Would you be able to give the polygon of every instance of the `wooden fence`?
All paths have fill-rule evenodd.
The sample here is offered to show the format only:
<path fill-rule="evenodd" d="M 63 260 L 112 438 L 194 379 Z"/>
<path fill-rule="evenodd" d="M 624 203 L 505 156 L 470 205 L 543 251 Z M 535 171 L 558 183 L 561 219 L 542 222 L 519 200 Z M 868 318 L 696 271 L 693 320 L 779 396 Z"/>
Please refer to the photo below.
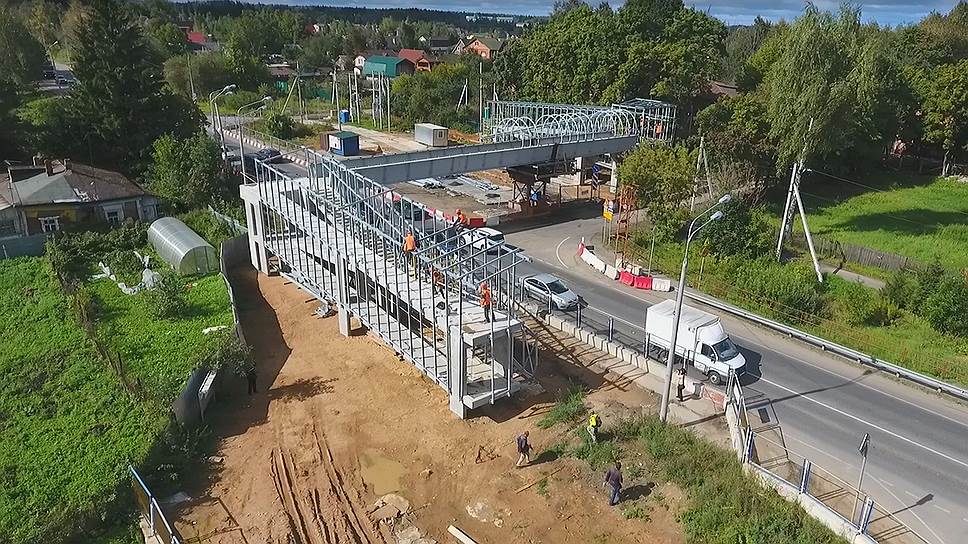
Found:
<path fill-rule="evenodd" d="M 924 269 L 926 265 L 920 262 L 901 255 L 876 250 L 868 247 L 837 241 L 821 236 L 813 235 L 813 242 L 818 255 L 844 261 L 891 271 Z M 807 245 L 804 235 L 798 232 L 793 235 L 792 242 L 800 248 L 806 249 Z"/>

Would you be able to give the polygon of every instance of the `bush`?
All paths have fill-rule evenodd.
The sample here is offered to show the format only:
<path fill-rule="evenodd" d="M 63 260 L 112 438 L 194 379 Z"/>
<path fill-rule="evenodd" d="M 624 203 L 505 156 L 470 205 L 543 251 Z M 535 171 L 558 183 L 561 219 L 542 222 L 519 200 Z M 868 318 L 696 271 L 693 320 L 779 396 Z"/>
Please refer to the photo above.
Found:
<path fill-rule="evenodd" d="M 935 291 L 928 296 L 923 305 L 923 315 L 935 329 L 945 333 L 962 336 L 968 336 L 968 284 L 962 278 L 950 275 L 942 278 L 938 283 Z"/>
<path fill-rule="evenodd" d="M 569 423 L 577 421 L 587 410 L 584 404 L 585 392 L 582 388 L 573 388 L 568 392 L 564 398 L 560 399 L 542 419 L 537 424 L 538 427 L 546 429 L 554 426 L 559 423 Z"/>
<path fill-rule="evenodd" d="M 185 296 L 185 286 L 182 280 L 175 272 L 167 270 L 161 273 L 161 277 L 154 287 L 145 292 L 145 296 L 152 315 L 161 319 L 176 317 L 188 307 Z"/>
<path fill-rule="evenodd" d="M 219 249 L 222 242 L 227 239 L 235 237 L 238 234 L 224 222 L 217 218 L 210 212 L 206 209 L 196 209 L 180 215 L 177 217 L 181 220 L 188 226 L 216 248 Z M 246 222 L 243 217 L 242 223 Z"/>
<path fill-rule="evenodd" d="M 825 285 L 817 282 L 813 268 L 801 263 L 780 264 L 766 259 L 750 260 L 731 257 L 723 267 L 731 284 L 736 286 L 741 295 L 750 299 L 761 308 L 791 316 L 794 320 L 803 321 L 806 314 L 824 316 L 829 312 L 824 294 Z"/>
<path fill-rule="evenodd" d="M 47 242 L 46 253 L 56 272 L 66 278 L 85 279 L 92 271 L 91 265 L 100 261 L 111 262 L 109 256 L 116 255 L 122 251 L 131 251 L 144 248 L 147 244 L 147 225 L 140 223 L 126 223 L 121 226 L 102 231 L 66 232 L 57 235 Z"/>
<path fill-rule="evenodd" d="M 712 222 L 703 229 L 703 237 L 711 254 L 721 257 L 740 256 L 751 258 L 757 258 L 768 254 L 773 246 L 772 229 L 769 224 L 764 218 L 764 210 L 757 208 L 752 208 L 740 200 L 733 200 L 720 208 L 724 215 L 719 221 Z"/>
<path fill-rule="evenodd" d="M 919 286 L 916 280 L 912 278 L 909 272 L 903 270 L 899 270 L 890 276 L 881 290 L 881 296 L 895 305 L 900 308 L 910 309 L 914 308 L 918 296 Z"/>
<path fill-rule="evenodd" d="M 239 376 L 243 376 L 254 367 L 254 362 L 251 358 L 250 348 L 230 330 L 221 334 L 215 347 L 203 356 L 198 366 L 212 370 L 225 368 L 231 370 Z"/>

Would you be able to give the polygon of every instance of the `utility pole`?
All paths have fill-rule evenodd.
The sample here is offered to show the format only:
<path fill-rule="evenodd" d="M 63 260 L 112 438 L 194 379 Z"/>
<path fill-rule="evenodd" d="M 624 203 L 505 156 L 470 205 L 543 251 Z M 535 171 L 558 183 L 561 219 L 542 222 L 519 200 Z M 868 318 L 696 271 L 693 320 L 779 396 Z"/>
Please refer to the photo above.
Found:
<path fill-rule="evenodd" d="M 694 211 L 695 204 L 699 187 L 701 170 L 704 170 L 706 183 L 709 196 L 712 199 L 713 191 L 711 177 L 708 165 L 708 159 L 704 145 L 704 135 L 700 140 L 699 152 L 697 156 L 696 167 L 692 195 L 690 205 L 690 212 Z"/>
<path fill-rule="evenodd" d="M 333 85 L 333 95 L 338 128 L 341 132 L 342 129 L 340 117 L 340 112 L 338 90 L 338 86 L 336 70 L 335 67 L 332 73 Z"/>
<path fill-rule="evenodd" d="M 779 263 L 781 259 L 784 240 L 792 235 L 794 207 L 795 203 L 800 216 L 806 240 L 812 259 L 815 271 L 819 282 L 823 283 L 823 278 L 809 228 L 807 218 L 799 190 L 799 185 L 802 174 L 805 170 L 805 160 L 807 149 L 807 139 L 812 131 L 813 119 L 811 118 L 804 140 L 804 144 L 799 159 L 793 166 L 784 211 L 781 217 L 781 226 L 776 248 L 776 258 Z"/>
<path fill-rule="evenodd" d="M 479 134 L 481 134 L 483 130 L 483 58 L 479 63 L 479 124 L 478 126 L 479 130 Z"/>

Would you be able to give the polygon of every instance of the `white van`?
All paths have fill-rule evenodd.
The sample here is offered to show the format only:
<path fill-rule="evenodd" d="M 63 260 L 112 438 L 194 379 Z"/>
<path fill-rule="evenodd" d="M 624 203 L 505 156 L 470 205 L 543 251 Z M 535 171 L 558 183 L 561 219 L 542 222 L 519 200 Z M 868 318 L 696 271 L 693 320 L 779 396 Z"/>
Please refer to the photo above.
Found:
<path fill-rule="evenodd" d="M 745 371 L 745 359 L 726 333 L 718 316 L 683 304 L 676 342 L 676 354 L 689 362 L 709 378 L 710 383 L 718 385 L 724 382 L 731 371 L 738 375 Z M 647 308 L 646 331 L 649 336 L 650 353 L 664 363 L 667 357 L 674 316 L 675 301 L 667 300 Z"/>

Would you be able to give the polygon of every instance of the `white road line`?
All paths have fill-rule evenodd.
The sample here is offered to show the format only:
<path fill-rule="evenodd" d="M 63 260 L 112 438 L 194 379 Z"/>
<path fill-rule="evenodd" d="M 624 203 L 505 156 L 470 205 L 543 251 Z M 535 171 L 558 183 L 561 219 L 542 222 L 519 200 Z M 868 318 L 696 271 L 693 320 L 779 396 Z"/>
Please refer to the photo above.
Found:
<path fill-rule="evenodd" d="M 928 409 L 921 405 L 904 399 L 875 387 L 866 384 L 858 380 L 817 365 L 805 360 L 785 353 L 781 353 L 775 349 L 764 345 L 760 345 L 758 341 L 740 335 L 732 334 L 733 337 L 740 338 L 745 341 L 758 347 L 769 349 L 782 356 L 812 367 L 842 379 L 852 381 L 858 386 L 886 396 L 929 413 L 932 416 L 939 417 L 964 427 L 968 429 L 968 422 L 952 418 L 943 414 Z M 832 357 L 835 361 L 838 358 Z"/>
<path fill-rule="evenodd" d="M 919 498 L 918 495 L 915 494 L 907 490 L 906 490 L 903 492 L 913 498 L 917 499 Z"/>
<path fill-rule="evenodd" d="M 938 542 L 944 544 L 944 541 L 912 508 L 905 510 L 908 512 L 928 531 L 936 538 Z M 895 499 L 902 507 L 907 506 L 898 496 L 885 486 L 883 481 L 876 477 L 871 476 L 871 479 L 877 483 Z M 908 491 L 904 491 L 910 495 L 912 494 Z M 923 536 L 917 535 L 918 536 L 923 539 Z"/>
<path fill-rule="evenodd" d="M 569 268 L 567 264 L 566 265 L 560 256 L 560 250 L 561 246 L 571 237 L 565 237 L 564 239 L 560 241 L 556 248 L 555 253 L 558 260 L 565 268 Z"/>
<path fill-rule="evenodd" d="M 952 462 L 962 466 L 968 469 L 968 462 L 963 461 L 944 453 L 919 443 L 906 437 L 863 419 L 810 397 L 787 387 L 761 377 L 761 380 L 806 400 L 814 403 L 825 408 L 894 437 L 905 442 L 937 455 Z"/>
<path fill-rule="evenodd" d="M 933 507 L 947 514 L 949 514 L 952 512 L 951 511 L 938 505 L 933 505 Z"/>

